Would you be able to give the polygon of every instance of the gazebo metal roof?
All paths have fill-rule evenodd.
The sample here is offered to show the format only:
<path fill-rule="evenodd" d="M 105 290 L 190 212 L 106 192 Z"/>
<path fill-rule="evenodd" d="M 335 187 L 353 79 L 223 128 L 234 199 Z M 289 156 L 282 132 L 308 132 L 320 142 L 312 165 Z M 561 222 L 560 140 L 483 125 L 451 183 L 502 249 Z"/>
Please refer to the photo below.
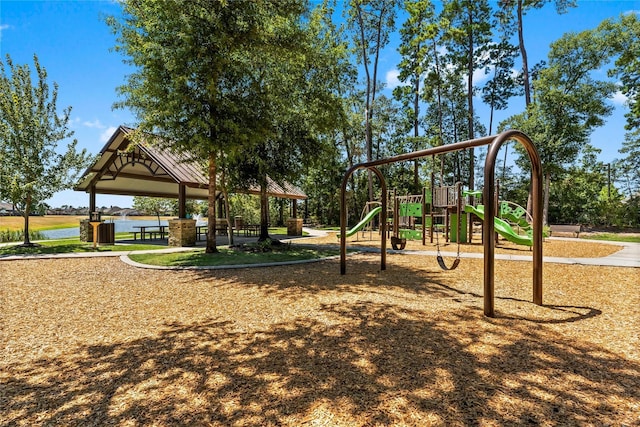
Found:
<path fill-rule="evenodd" d="M 179 198 L 182 187 L 186 199 L 208 199 L 208 179 L 202 166 L 185 156 L 146 142 L 137 143 L 131 150 L 131 133 L 135 130 L 121 125 L 101 150 L 96 161 L 85 171 L 74 190 L 95 194 L 103 194 Z M 279 184 L 268 178 L 267 195 L 273 197 L 295 199 L 307 199 L 306 193 L 290 183 Z M 238 190 L 239 193 L 260 194 L 260 189 L 254 186 L 246 190 Z"/>

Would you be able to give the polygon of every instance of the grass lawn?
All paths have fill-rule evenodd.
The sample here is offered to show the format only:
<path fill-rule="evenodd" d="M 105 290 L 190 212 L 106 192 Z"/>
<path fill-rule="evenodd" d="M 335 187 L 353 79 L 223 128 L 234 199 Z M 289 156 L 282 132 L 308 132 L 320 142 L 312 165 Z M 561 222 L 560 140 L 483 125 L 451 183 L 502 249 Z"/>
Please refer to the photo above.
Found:
<path fill-rule="evenodd" d="M 31 216 L 29 219 L 29 229 L 33 231 L 38 231 L 59 229 L 66 228 L 78 227 L 81 219 L 85 219 L 87 216 L 57 215 L 46 215 L 44 216 Z M 15 231 L 24 230 L 24 218 L 17 216 L 0 216 L 0 229 L 4 230 Z"/>
<path fill-rule="evenodd" d="M 339 255 L 339 249 L 325 249 L 294 245 L 284 245 L 280 247 L 275 247 L 271 252 L 252 252 L 230 248 L 219 248 L 219 254 L 206 254 L 202 248 L 187 252 L 160 254 L 132 254 L 128 257 L 136 262 L 150 265 L 183 267 L 188 266 L 215 266 L 271 263 L 317 259 Z"/>
<path fill-rule="evenodd" d="M 165 249 L 166 247 L 162 245 L 138 244 L 131 244 L 124 245 L 123 244 L 98 246 L 94 251 L 92 243 L 80 242 L 78 238 L 73 238 L 69 239 L 38 241 L 39 247 L 19 247 L 20 242 L 10 245 L 0 247 L 0 256 L 19 255 L 25 254 L 30 255 L 70 253 L 93 252 L 129 251 L 144 250 Z"/>
<path fill-rule="evenodd" d="M 600 233 L 582 237 L 591 240 L 615 241 L 616 242 L 640 243 L 640 235 L 628 235 L 612 233 Z"/>
<path fill-rule="evenodd" d="M 31 216 L 29 219 L 29 228 L 33 231 L 38 231 L 59 229 L 79 227 L 80 220 L 89 218 L 85 215 L 46 215 L 44 216 Z M 18 231 L 24 229 L 24 221 L 23 217 L 17 216 L 0 216 L 0 230 Z M 129 219 L 142 220 L 157 220 L 157 216 L 137 216 L 133 217 L 128 217 Z M 116 220 L 121 218 L 116 216 L 114 217 L 105 215 L 101 218 L 108 221 L 112 219 Z M 166 220 L 174 217 L 161 217 L 161 220 Z"/>

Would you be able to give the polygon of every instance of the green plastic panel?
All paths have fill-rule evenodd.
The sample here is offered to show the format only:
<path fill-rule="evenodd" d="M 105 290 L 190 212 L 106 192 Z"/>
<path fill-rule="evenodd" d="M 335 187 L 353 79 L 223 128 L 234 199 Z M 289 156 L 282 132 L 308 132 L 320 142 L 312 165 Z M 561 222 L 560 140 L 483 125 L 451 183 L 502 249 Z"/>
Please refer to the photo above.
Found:
<path fill-rule="evenodd" d="M 409 240 L 421 240 L 422 238 L 422 230 L 400 229 L 399 232 L 399 237 L 401 238 L 405 238 Z"/>
<path fill-rule="evenodd" d="M 402 203 L 399 207 L 399 216 L 412 217 L 422 217 L 422 203 Z"/>
<path fill-rule="evenodd" d="M 458 242 L 457 233 L 457 214 L 451 214 L 450 221 L 450 242 Z M 463 213 L 461 216 L 461 222 L 460 229 L 461 227 L 460 238 L 461 238 L 460 243 L 467 243 L 467 215 Z"/>

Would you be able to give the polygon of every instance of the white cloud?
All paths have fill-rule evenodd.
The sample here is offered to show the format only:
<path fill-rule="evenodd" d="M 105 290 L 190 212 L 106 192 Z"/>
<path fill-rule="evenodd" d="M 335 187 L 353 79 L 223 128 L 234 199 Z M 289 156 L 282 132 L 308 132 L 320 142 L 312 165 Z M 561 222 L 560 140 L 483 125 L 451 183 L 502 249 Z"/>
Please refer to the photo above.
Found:
<path fill-rule="evenodd" d="M 91 122 L 89 121 L 84 121 L 82 124 L 86 127 L 98 129 L 105 129 L 106 126 L 105 126 L 101 123 L 99 119 L 97 119 Z"/>
<path fill-rule="evenodd" d="M 110 126 L 103 131 L 100 136 L 100 142 L 105 143 L 108 141 L 117 129 L 117 127 L 111 126 Z"/>
<path fill-rule="evenodd" d="M 7 24 L 0 24 L 0 40 L 2 40 L 2 33 L 3 31 L 11 28 L 11 26 Z"/>
<path fill-rule="evenodd" d="M 387 89 L 392 90 L 396 87 L 401 85 L 401 83 L 398 77 L 399 77 L 399 71 L 396 69 L 395 69 L 388 71 L 386 74 L 386 85 Z"/>
<path fill-rule="evenodd" d="M 489 68 L 488 72 L 485 73 L 485 69 L 483 68 L 474 70 L 472 78 L 474 86 L 478 86 L 482 83 L 489 80 L 489 78 L 493 75 L 493 71 L 494 67 L 492 64 Z M 466 80 L 465 78 L 465 82 L 466 84 Z"/>
<path fill-rule="evenodd" d="M 628 97 L 620 91 L 618 91 L 610 98 L 614 104 L 619 105 L 626 105 L 628 101 Z"/>

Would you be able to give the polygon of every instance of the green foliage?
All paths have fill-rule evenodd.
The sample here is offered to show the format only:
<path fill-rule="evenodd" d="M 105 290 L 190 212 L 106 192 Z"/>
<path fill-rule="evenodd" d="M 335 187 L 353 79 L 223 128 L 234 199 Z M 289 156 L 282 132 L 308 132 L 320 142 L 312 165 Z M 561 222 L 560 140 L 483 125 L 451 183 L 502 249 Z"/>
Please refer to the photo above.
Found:
<path fill-rule="evenodd" d="M 24 241 L 24 230 L 0 230 L 0 243 L 13 242 Z M 39 231 L 30 230 L 29 235 L 29 241 L 38 240 L 44 240 L 45 238 L 43 234 Z"/>
<path fill-rule="evenodd" d="M 8 54 L 5 62 L 0 60 L 0 199 L 12 202 L 17 210 L 21 211 L 25 219 L 25 244 L 29 244 L 29 216 L 32 212 L 40 210 L 44 201 L 59 191 L 71 188 L 80 172 L 89 164 L 90 159 L 84 150 L 78 154 L 75 140 L 68 143 L 65 150 L 60 152 L 58 144 L 74 134 L 69 129 L 71 106 L 59 112 L 57 106 L 58 85 L 54 83 L 52 90 L 48 83 L 46 69 L 40 65 L 38 58 L 34 54 L 34 67 L 37 78 L 37 82 L 32 82 L 30 66 L 26 65 L 15 65 Z"/>
<path fill-rule="evenodd" d="M 502 124 L 523 131 L 535 141 L 546 174 L 554 176 L 562 172 L 566 166 L 572 164 L 586 145 L 593 129 L 604 124 L 604 117 L 609 116 L 613 108 L 606 100 L 615 92 L 616 85 L 612 82 L 594 80 L 591 73 L 600 68 L 606 61 L 607 57 L 601 54 L 607 51 L 602 39 L 592 37 L 588 32 L 579 34 L 568 34 L 552 44 L 548 66 L 540 71 L 538 79 L 535 83 L 535 102 L 530 105 L 526 112 L 513 116 Z M 523 157 L 519 165 L 528 171 L 528 160 Z M 524 155 L 524 151 L 519 147 L 520 153 Z"/>
<path fill-rule="evenodd" d="M 608 19 L 591 32 L 596 36 L 604 38 L 612 55 L 615 59 L 614 67 L 609 70 L 609 75 L 618 78 L 621 84 L 620 91 L 626 96 L 629 109 L 625 115 L 627 122 L 625 127 L 627 131 L 620 153 L 627 156 L 623 159 L 617 162 L 616 167 L 621 176 L 623 186 L 630 198 L 640 190 L 640 55 L 640 20 L 636 13 L 630 13 L 621 16 L 618 20 Z"/>
<path fill-rule="evenodd" d="M 339 105 L 330 89 L 332 80 L 325 77 L 333 73 L 333 51 L 328 51 L 313 17 L 308 22 L 302 18 L 308 11 L 304 0 L 270 0 L 258 2 L 195 0 L 187 2 L 172 0 L 124 1 L 124 19 L 109 18 L 108 22 L 118 37 L 117 50 L 125 54 L 136 70 L 119 90 L 124 98 L 117 106 L 130 108 L 140 119 L 140 130 L 160 134 L 173 150 L 192 154 L 208 165 L 209 185 L 209 231 L 214 229 L 218 170 L 223 173 L 226 187 L 244 188 L 254 183 L 266 188 L 267 174 L 277 182 L 296 176 L 316 152 L 317 133 L 334 123 L 332 104 Z M 207 250 L 215 252 L 215 234 L 209 232 Z"/>
<path fill-rule="evenodd" d="M 254 195 L 240 194 L 232 194 L 230 197 L 229 203 L 231 211 L 230 217 L 233 218 L 240 215 L 243 219 L 245 224 L 258 224 L 260 221 L 260 203 L 258 198 Z"/>
<path fill-rule="evenodd" d="M 617 21 L 612 19 L 606 20 L 596 29 L 592 32 L 595 37 L 604 38 L 607 49 L 604 53 L 612 53 L 616 57 L 614 67 L 608 71 L 610 75 L 619 78 L 622 85 L 621 92 L 627 96 L 629 109 L 626 114 L 627 122 L 626 129 L 631 131 L 640 128 L 640 91 L 638 87 L 640 83 L 640 19 L 637 14 L 632 12 L 621 16 Z"/>
<path fill-rule="evenodd" d="M 636 236 L 608 233 L 596 233 L 584 238 L 592 240 L 599 240 L 606 241 L 621 242 L 640 243 L 640 237 Z"/>
<path fill-rule="evenodd" d="M 41 242 L 36 246 L 30 247 L 26 247 L 21 245 L 15 246 L 6 246 L 0 247 L 0 255 L 40 255 L 69 253 L 96 252 L 130 251 L 143 250 L 155 250 L 164 249 L 167 247 L 156 245 L 141 244 L 123 245 L 105 245 L 99 246 L 94 250 L 92 243 L 81 242 L 76 238 L 74 239 L 48 240 Z"/>
<path fill-rule="evenodd" d="M 221 249 L 219 254 L 213 256 L 200 250 L 168 254 L 133 254 L 129 257 L 136 262 L 153 265 L 184 267 L 197 266 L 216 266 L 275 263 L 318 259 L 339 254 L 337 250 L 318 249 L 293 245 L 285 245 L 273 246 L 268 244 L 271 243 L 266 241 L 255 244 L 258 250 L 251 250 L 227 248 Z M 261 250 L 265 245 L 269 245 L 269 251 Z"/>
<path fill-rule="evenodd" d="M 156 215 L 158 220 L 158 225 L 160 225 L 160 216 L 162 215 L 177 214 L 175 199 L 170 199 L 154 197 L 135 196 L 133 200 L 133 208 L 147 215 Z"/>

